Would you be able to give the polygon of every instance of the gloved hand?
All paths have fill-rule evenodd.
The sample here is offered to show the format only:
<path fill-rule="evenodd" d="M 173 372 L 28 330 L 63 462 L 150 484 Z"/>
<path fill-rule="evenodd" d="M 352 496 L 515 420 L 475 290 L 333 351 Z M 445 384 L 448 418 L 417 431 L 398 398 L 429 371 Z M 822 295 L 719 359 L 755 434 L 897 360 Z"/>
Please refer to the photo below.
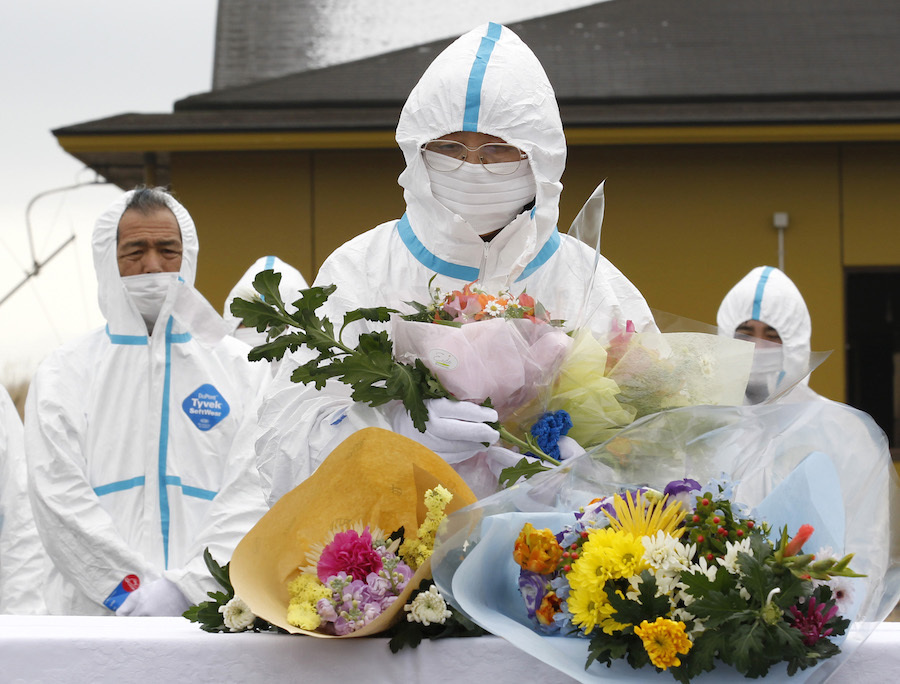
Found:
<path fill-rule="evenodd" d="M 393 431 L 418 442 L 440 455 L 450 464 L 463 461 L 486 449 L 488 445 L 496 443 L 499 438 L 499 432 L 485 423 L 498 421 L 497 412 L 493 409 L 465 401 L 457 401 L 446 398 L 425 400 L 428 413 L 425 433 L 419 432 L 401 403 L 393 409 L 390 418 Z"/>
<path fill-rule="evenodd" d="M 116 612 L 116 616 L 180 616 L 189 608 L 191 604 L 176 585 L 165 578 L 160 578 L 131 592 Z"/>
<path fill-rule="evenodd" d="M 575 457 L 585 453 L 585 449 L 575 440 L 566 436 L 561 436 L 556 444 L 558 445 L 560 454 L 560 461 Z"/>

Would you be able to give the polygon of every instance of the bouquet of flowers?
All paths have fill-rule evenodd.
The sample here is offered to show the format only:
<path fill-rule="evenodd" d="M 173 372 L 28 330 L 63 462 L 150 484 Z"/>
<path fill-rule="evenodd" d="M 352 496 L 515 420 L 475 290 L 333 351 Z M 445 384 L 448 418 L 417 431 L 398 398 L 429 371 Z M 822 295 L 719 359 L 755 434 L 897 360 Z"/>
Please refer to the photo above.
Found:
<path fill-rule="evenodd" d="M 480 404 L 489 399 L 503 422 L 512 411 L 534 400 L 541 390 L 547 387 L 571 345 L 571 339 L 561 327 L 563 321 L 554 321 L 541 304 L 525 292 L 515 296 L 508 291 L 495 294 L 485 292 L 473 283 L 447 293 L 429 283 L 430 303 L 408 302 L 417 312 L 413 314 L 393 317 L 391 324 L 394 358 L 410 365 L 420 359 L 455 398 Z"/>
<path fill-rule="evenodd" d="M 736 681 L 748 676 L 795 682 L 832 673 L 900 599 L 900 521 L 890 514 L 900 503 L 900 487 L 883 434 L 868 416 L 830 401 L 736 407 L 703 406 L 673 409 L 638 420 L 605 444 L 449 516 L 437 539 L 432 565 L 436 584 L 450 603 L 482 627 L 582 682 L 632 681 L 665 670 L 680 681 Z"/>
<path fill-rule="evenodd" d="M 827 556 L 828 552 L 801 555 L 800 550 L 815 530 L 804 523 L 791 539 L 785 526 L 773 543 L 767 526 L 737 513 L 742 507 L 730 500 L 730 485 L 718 482 L 704 491 L 694 479 L 668 483 L 663 493 L 645 487 L 594 500 L 559 531 L 538 530 L 526 521 L 515 543 L 513 558 L 520 567 L 519 586 L 528 614 L 539 631 L 591 638 L 587 664 L 623 658 L 636 669 L 650 665 L 668 671 L 685 684 L 702 672 L 712 670 L 718 658 L 750 678 L 765 675 L 774 664 L 786 661 L 789 676 L 840 652 L 832 637 L 843 635 L 850 621 L 840 613 L 853 608 L 845 578 L 859 576 L 848 568 L 852 553 L 838 560 Z"/>
<path fill-rule="evenodd" d="M 586 448 L 601 443 L 637 419 L 667 409 L 698 405 L 741 405 L 753 361 L 754 345 L 749 342 L 702 332 L 652 332 L 636 333 L 628 321 L 623 329 L 613 330 L 605 341 L 589 330 L 581 330 L 576 335 L 571 352 L 562 365 L 546 402 L 549 410 L 565 410 L 571 417 L 574 425 L 569 435 Z"/>
<path fill-rule="evenodd" d="M 433 591 L 418 592 L 420 583 L 430 580 L 430 557 L 434 536 L 443 516 L 476 500 L 464 482 L 442 459 L 418 443 L 386 430 L 370 428 L 359 431 L 341 443 L 309 478 L 279 500 L 239 543 L 231 559 L 229 572 L 234 591 L 253 614 L 286 631 L 322 637 L 358 637 L 384 632 L 403 618 L 420 622 L 444 621 L 451 613 Z"/>
<path fill-rule="evenodd" d="M 324 546 L 311 549 L 307 554 L 308 565 L 287 584 L 290 597 L 287 617 L 288 623 L 305 630 L 318 630 L 326 634 L 344 636 L 363 628 L 381 615 L 394 604 L 413 577 L 414 573 L 431 556 L 435 533 L 444 516 L 444 510 L 453 495 L 439 484 L 433 489 L 427 489 L 423 497 L 428 512 L 414 539 L 403 539 L 404 530 L 397 530 L 388 536 L 381 529 L 359 524 L 334 530 L 328 534 Z"/>

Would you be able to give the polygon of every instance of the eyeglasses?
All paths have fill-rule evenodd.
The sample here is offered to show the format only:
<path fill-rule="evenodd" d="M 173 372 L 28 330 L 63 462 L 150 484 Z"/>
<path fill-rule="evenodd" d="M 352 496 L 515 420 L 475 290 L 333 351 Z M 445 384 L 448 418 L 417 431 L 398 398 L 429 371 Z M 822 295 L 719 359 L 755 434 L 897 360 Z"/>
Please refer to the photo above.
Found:
<path fill-rule="evenodd" d="M 510 175 L 518 169 L 522 160 L 527 159 L 527 155 L 519 148 L 511 144 L 503 143 L 489 142 L 474 148 L 469 147 L 458 141 L 437 139 L 426 142 L 421 147 L 425 161 L 433 169 L 439 171 L 453 171 L 459 168 L 465 161 L 469 152 L 475 152 L 486 170 L 497 175 Z M 424 154 L 430 152 L 435 154 Z"/>

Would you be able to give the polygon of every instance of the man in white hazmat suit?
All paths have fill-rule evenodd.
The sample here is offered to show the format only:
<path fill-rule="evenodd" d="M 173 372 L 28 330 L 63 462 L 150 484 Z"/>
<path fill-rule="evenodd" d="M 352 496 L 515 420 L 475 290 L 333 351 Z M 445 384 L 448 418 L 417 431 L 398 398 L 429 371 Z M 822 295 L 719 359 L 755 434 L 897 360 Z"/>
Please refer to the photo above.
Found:
<path fill-rule="evenodd" d="M 813 399 L 819 396 L 809 388 L 811 320 L 807 306 L 799 290 L 786 274 L 773 266 L 761 266 L 753 269 L 728 292 L 721 303 L 717 315 L 719 334 L 731 337 L 737 335 L 753 338 L 758 342 L 746 395 L 748 404 L 759 403 L 793 385 L 778 401 L 798 402 Z"/>
<path fill-rule="evenodd" d="M 256 420 L 251 402 L 266 367 L 246 361 L 247 347 L 232 338 L 222 318 L 193 287 L 199 245 L 193 221 L 184 207 L 163 190 L 142 188 L 124 194 L 98 220 L 92 237 L 100 307 L 107 325 L 57 350 L 41 364 L 32 382 L 26 404 L 25 435 L 31 497 L 38 529 L 54 565 L 45 595 L 51 614 L 177 615 L 217 588 L 201 558 L 205 547 L 219 562 L 226 562 L 238 541 L 266 509 L 252 461 L 230 448 L 243 418 Z"/>
<path fill-rule="evenodd" d="M 231 304 L 237 297 L 249 301 L 260 296 L 253 288 L 253 280 L 262 271 L 273 270 L 282 276 L 279 286 L 279 292 L 282 299 L 288 306 L 288 311 L 294 311 L 290 304 L 299 298 L 299 292 L 307 288 L 308 284 L 299 270 L 275 256 L 268 255 L 257 259 L 242 276 L 228 295 L 224 304 L 223 317 L 231 328 L 231 335 L 252 347 L 258 346 L 267 342 L 267 333 L 243 326 L 242 321 L 231 312 Z M 278 367 L 272 363 L 273 369 Z"/>
<path fill-rule="evenodd" d="M 50 565 L 35 526 L 27 488 L 27 476 L 22 423 L 15 406 L 5 388 L 0 387 L 0 614 L 46 614 L 46 609 L 41 591 Z"/>
<path fill-rule="evenodd" d="M 638 290 L 608 261 L 576 239 L 557 231 L 560 179 L 565 166 L 566 142 L 553 89 L 540 63 L 528 47 L 507 28 L 492 22 L 461 36 L 435 59 L 412 91 L 400 115 L 396 138 L 407 163 L 399 179 L 407 209 L 402 218 L 385 223 L 339 247 L 323 264 L 313 284 L 338 286 L 321 310 L 339 328 L 344 312 L 361 307 L 388 306 L 409 311 L 408 301 L 429 302 L 429 282 L 447 292 L 476 280 L 485 291 L 495 293 L 508 287 L 514 295 L 526 290 L 557 318 L 565 319 L 572 325 L 585 323 L 603 334 L 630 319 L 639 331 L 656 328 L 650 310 Z M 344 387 L 329 384 L 323 391 L 289 386 L 290 365 L 285 363 L 260 412 L 261 436 L 255 444 L 264 486 L 271 502 L 312 473 L 335 446 L 355 430 L 374 425 L 391 429 L 420 441 L 452 463 L 479 495 L 493 491 L 499 471 L 520 457 L 496 446 L 486 452 L 483 443 L 496 444 L 499 433 L 484 423 L 496 420 L 496 411 L 472 403 L 430 399 L 426 433 L 416 431 L 400 404 L 373 409 L 350 401 Z M 344 332 L 345 341 L 374 326 L 359 321 Z"/>

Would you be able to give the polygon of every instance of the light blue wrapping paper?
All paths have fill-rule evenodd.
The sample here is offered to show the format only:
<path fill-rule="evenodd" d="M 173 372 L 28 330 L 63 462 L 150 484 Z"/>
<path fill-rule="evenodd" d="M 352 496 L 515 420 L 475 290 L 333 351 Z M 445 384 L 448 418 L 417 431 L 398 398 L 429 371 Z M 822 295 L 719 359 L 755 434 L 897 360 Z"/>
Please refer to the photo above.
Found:
<path fill-rule="evenodd" d="M 554 470 L 534 477 L 453 514 L 439 535 L 431 569 L 440 590 L 453 604 L 486 629 L 581 682 L 675 681 L 649 666 L 636 671 L 623 661 L 614 662 L 611 668 L 595 663 L 585 671 L 589 639 L 541 635 L 531 629 L 517 586 L 519 568 L 512 557 L 514 543 L 525 522 L 556 532 L 573 520 L 573 511 L 594 498 L 639 485 L 662 489 L 669 481 L 689 477 L 702 482 L 727 476 L 735 484 L 734 500 L 749 507 L 753 519 L 770 522 L 775 540 L 785 524 L 792 537 L 802 524 L 811 524 L 816 532 L 804 546 L 805 553 L 830 546 L 836 556 L 855 552 L 851 568 L 869 576 L 854 580 L 854 601 L 848 618 L 856 618 L 847 635 L 837 640 L 843 653 L 788 678 L 785 665 L 773 667 L 763 681 L 822 682 L 835 671 L 900 599 L 900 517 L 900 487 L 883 434 L 868 416 L 831 401 L 804 404 L 743 407 L 690 407 L 650 416 L 621 432 L 619 436 Z M 696 682 L 735 682 L 747 679 L 724 664 L 714 671 L 692 679 Z"/>

